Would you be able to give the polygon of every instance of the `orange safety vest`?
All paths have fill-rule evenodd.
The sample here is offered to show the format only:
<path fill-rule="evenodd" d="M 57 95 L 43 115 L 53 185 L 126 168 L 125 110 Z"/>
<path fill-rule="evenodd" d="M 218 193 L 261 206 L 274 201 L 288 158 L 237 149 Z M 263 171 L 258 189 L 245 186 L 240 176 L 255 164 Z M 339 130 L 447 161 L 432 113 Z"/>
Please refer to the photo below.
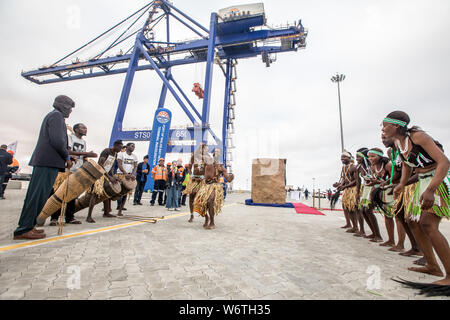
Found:
<path fill-rule="evenodd" d="M 14 157 L 13 159 L 13 163 L 9 166 L 15 167 L 19 167 L 19 163 Z"/>
<path fill-rule="evenodd" d="M 179 167 L 178 170 L 181 176 L 182 175 L 183 175 L 185 168 L 183 167 Z"/>
<path fill-rule="evenodd" d="M 167 168 L 163 166 L 164 167 L 162 167 L 158 165 L 157 166 L 156 165 L 152 171 L 152 173 L 154 180 L 163 180 L 167 181 Z"/>

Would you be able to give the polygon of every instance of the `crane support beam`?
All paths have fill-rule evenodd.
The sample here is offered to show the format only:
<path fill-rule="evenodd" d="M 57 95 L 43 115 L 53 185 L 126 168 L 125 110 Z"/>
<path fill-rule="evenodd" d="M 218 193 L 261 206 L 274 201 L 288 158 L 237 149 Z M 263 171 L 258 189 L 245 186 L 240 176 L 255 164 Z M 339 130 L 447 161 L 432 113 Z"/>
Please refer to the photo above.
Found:
<path fill-rule="evenodd" d="M 253 57 L 267 51 L 275 53 L 280 52 L 294 51 L 305 46 L 304 39 L 304 29 L 301 27 L 290 27 L 292 28 L 281 30 L 263 30 L 255 31 L 244 34 L 234 35 L 216 36 L 215 46 L 219 51 L 219 59 L 233 59 Z M 39 84 L 44 84 L 95 77 L 103 75 L 109 75 L 127 72 L 127 68 L 115 69 L 111 69 L 107 71 L 101 69 L 95 72 L 92 70 L 96 68 L 130 62 L 132 54 L 115 57 L 110 57 L 93 61 L 88 61 L 36 70 L 22 73 L 22 77 Z M 177 54 L 195 51 L 208 51 L 209 41 L 204 39 L 197 40 L 187 43 L 181 43 L 171 46 L 155 48 L 152 41 L 145 39 L 144 43 L 151 47 L 147 52 L 150 57 L 160 57 L 164 54 Z M 257 41 L 265 41 L 273 39 L 288 39 L 293 43 L 291 48 L 285 49 L 281 46 L 259 47 L 249 47 L 244 49 L 233 51 L 228 53 L 232 47 L 236 47 L 245 44 L 251 44 Z M 206 60 L 199 58 L 185 58 L 157 63 L 159 69 L 167 69 L 177 65 L 202 62 Z M 76 71 L 79 70 L 87 70 L 91 71 L 83 75 L 66 75 L 61 78 L 55 75 L 64 72 Z M 152 66 L 139 66 L 136 71 L 152 69 Z M 52 79 L 38 80 L 39 76 L 44 76 L 55 77 Z M 139 58 L 141 60 L 145 59 L 142 53 Z"/>

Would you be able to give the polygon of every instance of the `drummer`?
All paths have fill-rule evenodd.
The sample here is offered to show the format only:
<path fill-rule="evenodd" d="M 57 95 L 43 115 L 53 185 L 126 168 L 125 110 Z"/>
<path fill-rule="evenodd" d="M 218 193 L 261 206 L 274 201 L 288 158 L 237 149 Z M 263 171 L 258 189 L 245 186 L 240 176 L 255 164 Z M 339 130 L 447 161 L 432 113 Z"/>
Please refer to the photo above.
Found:
<path fill-rule="evenodd" d="M 120 152 L 123 146 L 123 142 L 120 140 L 116 140 L 113 145 L 113 148 L 107 148 L 103 150 L 98 161 L 98 164 L 103 167 L 106 173 L 106 178 L 110 180 L 114 184 L 117 180 L 113 174 L 113 167 L 117 157 L 117 153 Z M 97 180 L 95 184 L 91 188 L 88 192 L 92 194 L 90 201 L 89 209 L 88 214 L 86 221 L 89 223 L 96 223 L 92 218 L 92 212 L 98 198 L 100 198 L 103 188 L 104 178 L 101 179 Z M 110 214 L 111 210 L 111 200 L 109 199 L 104 202 L 104 212 L 103 217 L 108 218 L 115 217 L 114 215 Z"/>
<path fill-rule="evenodd" d="M 98 155 L 92 151 L 87 152 L 86 141 L 82 138 L 87 135 L 87 126 L 83 124 L 79 123 L 74 125 L 72 131 L 74 132 L 68 136 L 69 154 L 76 160 L 70 170 L 70 174 L 74 173 L 77 170 L 82 167 L 84 162 L 89 158 L 97 158 Z M 73 214 L 73 210 L 66 210 L 65 219 L 66 223 L 71 224 L 81 224 L 81 222 L 76 219 Z M 62 210 L 58 210 L 57 212 L 52 215 L 51 219 L 50 226 L 56 226 L 58 220 Z M 67 208 L 71 208 L 72 209 L 75 204 L 75 199 L 67 204 Z M 57 187 L 55 182 L 54 189 L 56 193 Z M 60 181 L 59 185 L 60 184 L 64 181 Z M 66 179 L 68 176 L 66 174 Z"/>
<path fill-rule="evenodd" d="M 117 177 L 119 181 L 127 180 L 136 181 L 136 174 L 138 162 L 137 156 L 133 153 L 135 149 L 135 143 L 128 143 L 126 146 L 126 152 L 120 153 L 117 157 L 117 162 L 118 166 Z M 127 199 L 127 194 L 123 198 L 118 201 L 119 206 L 120 204 L 118 216 L 123 216 L 122 211 L 124 206 Z M 130 190 L 131 194 L 134 190 Z"/>

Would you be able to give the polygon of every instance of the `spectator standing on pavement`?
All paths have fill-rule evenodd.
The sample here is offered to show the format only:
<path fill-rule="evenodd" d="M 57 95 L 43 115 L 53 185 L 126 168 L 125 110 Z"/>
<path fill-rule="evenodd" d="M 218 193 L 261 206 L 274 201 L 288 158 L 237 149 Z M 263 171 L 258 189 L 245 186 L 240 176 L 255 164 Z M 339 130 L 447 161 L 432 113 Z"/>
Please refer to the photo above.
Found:
<path fill-rule="evenodd" d="M 181 207 L 182 203 L 182 195 L 183 187 L 182 185 L 186 177 L 187 172 L 186 171 L 185 167 L 183 167 L 182 160 L 183 159 L 178 159 L 177 163 L 177 167 L 180 174 L 182 178 L 182 183 L 178 185 L 177 186 L 178 205 L 178 207 Z"/>
<path fill-rule="evenodd" d="M 186 206 L 186 204 L 187 194 L 183 194 L 184 190 L 186 190 L 187 185 L 190 179 L 191 171 L 190 173 L 190 168 L 189 164 L 186 164 L 185 167 L 185 178 L 182 184 L 182 193 L 181 204 L 182 206 Z"/>
<path fill-rule="evenodd" d="M 69 117 L 75 105 L 74 101 L 65 95 L 56 97 L 53 106 L 55 109 L 44 118 L 36 147 L 30 161 L 29 165 L 33 167 L 33 171 L 19 220 L 17 229 L 14 232 L 14 240 L 29 239 L 39 239 L 47 237 L 42 230 L 35 229 L 36 223 L 36 219 L 44 206 L 51 192 L 54 183 L 59 171 L 64 171 L 66 167 L 70 169 L 72 165 L 69 153 L 67 132 L 65 120 Z"/>
<path fill-rule="evenodd" d="M 222 175 L 219 180 L 223 187 L 224 199 L 224 200 L 226 199 L 227 191 L 227 181 L 223 175 Z"/>
<path fill-rule="evenodd" d="M 3 144 L 0 148 L 0 200 L 6 199 L 4 197 L 4 191 L 3 184 L 5 180 L 6 182 L 9 173 L 8 170 L 8 166 L 13 163 L 13 158 L 11 154 L 7 152 L 7 146 Z"/>
<path fill-rule="evenodd" d="M 307 188 L 306 188 L 304 192 L 305 196 L 305 199 L 308 200 L 309 196 L 309 192 Z"/>
<path fill-rule="evenodd" d="M 154 185 L 151 202 L 151 206 L 154 206 L 157 195 L 158 197 L 158 204 L 163 207 L 163 197 L 166 184 L 167 176 L 167 169 L 164 164 L 165 160 L 166 159 L 160 158 L 158 162 L 158 165 L 153 168 L 151 172 L 154 180 Z"/>
<path fill-rule="evenodd" d="M 167 197 L 166 208 L 170 211 L 174 210 L 179 212 L 178 194 L 178 190 L 181 185 L 183 181 L 183 178 L 178 169 L 176 161 L 169 167 L 169 163 L 168 166 L 169 168 L 167 176 Z"/>
<path fill-rule="evenodd" d="M 143 162 L 139 163 L 137 167 L 136 178 L 137 184 L 135 192 L 133 205 L 142 205 L 141 200 L 145 185 L 147 181 L 147 177 L 149 173 L 149 168 L 148 161 L 149 157 L 145 155 Z"/>
<path fill-rule="evenodd" d="M 19 169 L 19 162 L 14 157 L 14 152 L 11 150 L 6 151 L 13 157 L 12 164 L 8 165 L 7 168 L 7 173 L 4 179 L 3 184 L 2 186 L 3 190 L 0 190 L 0 194 L 3 194 L 3 197 L 0 197 L 0 201 L 2 198 L 5 199 L 4 194 L 8 184 L 10 178 L 11 179 L 12 178 L 12 174 L 15 173 L 17 173 Z"/>

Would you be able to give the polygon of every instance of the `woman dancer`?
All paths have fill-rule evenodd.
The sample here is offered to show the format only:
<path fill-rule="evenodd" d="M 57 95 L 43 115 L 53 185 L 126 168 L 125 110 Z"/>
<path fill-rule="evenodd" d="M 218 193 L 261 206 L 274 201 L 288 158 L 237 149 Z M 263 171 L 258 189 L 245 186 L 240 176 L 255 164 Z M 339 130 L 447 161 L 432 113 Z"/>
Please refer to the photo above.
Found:
<path fill-rule="evenodd" d="M 399 155 L 403 163 L 401 180 L 394 190 L 394 197 L 398 198 L 403 191 L 414 167 L 419 175 L 419 180 L 416 184 L 413 196 L 408 206 L 411 215 L 410 219 L 415 222 L 410 225 L 428 263 L 423 267 L 410 267 L 409 270 L 438 276 L 444 276 L 436 260 L 433 250 L 434 249 L 444 266 L 446 274 L 445 278 L 432 284 L 440 286 L 446 286 L 446 288 L 438 288 L 441 292 L 447 290 L 447 294 L 450 293 L 450 248 L 447 240 L 439 230 L 439 224 L 443 216 L 449 219 L 449 191 L 447 174 L 450 167 L 450 162 L 432 138 L 418 127 L 407 128 L 411 118 L 404 112 L 395 110 L 384 119 L 382 132 L 387 138 L 393 137 L 396 145 L 400 152 Z M 434 291 L 437 286 L 430 286 L 429 290 Z M 407 283 L 413 286 L 413 283 Z"/>
<path fill-rule="evenodd" d="M 377 220 L 373 212 L 373 205 L 370 199 L 370 195 L 372 190 L 372 186 L 368 185 L 370 182 L 372 177 L 370 164 L 368 160 L 368 148 L 362 148 L 357 151 L 356 160 L 358 164 L 357 167 L 358 173 L 361 179 L 360 181 L 358 178 L 357 182 L 362 181 L 362 186 L 360 182 L 357 187 L 358 193 L 359 191 L 358 199 L 360 198 L 358 206 L 359 217 L 360 221 L 360 225 L 364 223 L 362 219 L 365 219 L 371 230 L 372 234 L 368 236 L 364 235 L 364 231 L 362 234 L 355 234 L 355 236 L 362 236 L 369 239 L 374 239 L 377 241 L 382 241 L 382 239 L 379 228 Z"/>
<path fill-rule="evenodd" d="M 372 203 L 375 203 L 374 199 L 374 195 L 380 192 L 380 185 L 390 178 L 388 173 L 390 162 L 388 158 L 384 157 L 383 151 L 378 148 L 373 148 L 368 151 L 368 157 L 371 164 L 372 177 L 370 182 L 368 185 L 373 187 L 370 197 Z M 387 230 L 388 236 L 388 240 L 379 246 L 391 246 L 391 247 L 395 245 L 394 236 L 394 225 L 392 217 L 385 211 L 385 225 Z M 371 239 L 372 242 L 378 242 L 374 239 Z"/>

